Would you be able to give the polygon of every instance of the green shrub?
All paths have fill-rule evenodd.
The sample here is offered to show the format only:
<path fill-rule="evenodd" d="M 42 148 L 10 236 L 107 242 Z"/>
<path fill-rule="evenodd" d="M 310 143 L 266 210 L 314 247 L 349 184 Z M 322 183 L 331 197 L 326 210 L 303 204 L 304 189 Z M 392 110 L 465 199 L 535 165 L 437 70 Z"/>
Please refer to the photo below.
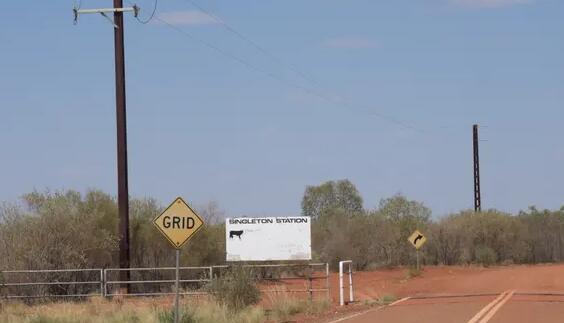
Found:
<path fill-rule="evenodd" d="M 260 300 L 260 291 L 256 283 L 252 270 L 241 266 L 233 266 L 219 277 L 214 278 L 207 287 L 209 293 L 213 295 L 217 302 L 233 310 L 240 310 L 250 305 L 257 304 Z"/>
<path fill-rule="evenodd" d="M 478 246 L 475 251 L 475 257 L 476 261 L 486 267 L 493 265 L 497 262 L 497 255 L 495 251 L 491 248 L 486 246 Z"/>

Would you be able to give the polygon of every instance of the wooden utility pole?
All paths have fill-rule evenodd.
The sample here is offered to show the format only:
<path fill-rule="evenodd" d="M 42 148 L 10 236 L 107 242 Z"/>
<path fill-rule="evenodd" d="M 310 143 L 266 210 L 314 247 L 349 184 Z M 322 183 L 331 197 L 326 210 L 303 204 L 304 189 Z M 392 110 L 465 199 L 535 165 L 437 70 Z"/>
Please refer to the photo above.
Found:
<path fill-rule="evenodd" d="M 127 139 L 125 70 L 124 37 L 124 22 L 123 20 L 124 12 L 132 12 L 137 16 L 139 8 L 135 6 L 128 8 L 123 8 L 123 0 L 113 0 L 113 8 L 101 9 L 88 9 L 74 8 L 75 25 L 80 14 L 100 14 L 110 21 L 114 28 L 115 71 L 116 119 L 117 141 L 118 206 L 119 212 L 119 265 L 122 269 L 130 269 L 129 220 L 128 166 L 127 157 Z M 125 282 L 130 280 L 130 272 L 127 270 L 122 270 L 119 274 L 119 280 Z M 120 289 L 121 293 L 129 293 L 129 284 L 121 284 Z M 108 13 L 113 13 L 113 20 L 107 16 Z"/>
<path fill-rule="evenodd" d="M 481 212 L 481 202 L 480 179 L 480 174 L 479 151 L 479 143 L 478 126 L 476 123 L 473 127 L 473 152 L 474 174 L 474 208 L 475 212 Z"/>
<path fill-rule="evenodd" d="M 116 99 L 117 150 L 118 191 L 119 225 L 119 262 L 120 268 L 130 268 L 129 227 L 129 204 L 128 181 L 127 149 L 126 112 L 125 71 L 124 36 L 123 11 L 115 11 L 114 15 L 115 73 Z M 130 272 L 126 270 L 120 272 L 120 281 L 130 281 Z M 123 4 L 122 0 L 113 0 L 114 9 L 119 9 L 123 8 Z M 121 290 L 126 293 L 130 292 L 128 283 L 125 287 L 120 286 Z"/>

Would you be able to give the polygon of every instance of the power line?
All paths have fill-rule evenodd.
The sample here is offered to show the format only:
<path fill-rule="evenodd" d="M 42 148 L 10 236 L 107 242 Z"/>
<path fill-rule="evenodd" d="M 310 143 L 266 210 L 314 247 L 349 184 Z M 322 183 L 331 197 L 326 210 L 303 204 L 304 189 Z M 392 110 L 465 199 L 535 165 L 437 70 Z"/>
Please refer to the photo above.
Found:
<path fill-rule="evenodd" d="M 249 69 L 286 85 L 297 89 L 335 105 L 342 106 L 352 109 L 356 109 L 356 107 L 349 103 L 341 100 L 337 100 L 329 96 L 302 85 L 290 81 L 278 75 L 258 67 L 246 60 L 230 53 L 215 45 L 205 40 L 198 37 L 158 16 L 154 16 L 154 19 L 190 39 L 200 43 L 212 50 L 230 59 L 235 61 Z M 381 113 L 372 111 L 369 109 L 365 109 L 367 113 L 409 130 L 424 133 L 424 131 L 394 118 Z M 126 0 L 126 2 L 131 3 L 130 1 Z"/>
<path fill-rule="evenodd" d="M 293 65 L 286 62 L 270 52 L 251 39 L 240 32 L 216 14 L 208 10 L 199 4 L 194 0 L 184 0 L 185 2 L 189 3 L 219 23 L 222 27 L 238 37 L 272 60 L 292 71 L 308 82 L 315 86 L 319 86 L 318 82 L 303 72 Z M 423 132 L 423 131 L 400 121 L 392 117 L 387 116 L 380 113 L 373 113 L 372 114 L 378 117 L 400 126 L 419 132 Z M 353 108 L 349 103 L 334 99 L 328 96 L 322 95 L 322 96 L 318 93 L 313 93 L 314 95 L 320 97 L 325 100 L 335 104 L 342 105 Z M 306 92 L 312 93 L 310 89 Z M 306 88 L 302 88 L 302 90 Z"/>
<path fill-rule="evenodd" d="M 308 82 L 314 85 L 320 84 L 310 76 L 300 70 L 295 66 L 279 58 L 251 39 L 240 32 L 229 24 L 223 19 L 217 15 L 210 11 L 205 8 L 193 0 L 183 0 L 188 3 L 189 3 L 204 13 L 212 18 L 219 23 L 222 27 L 236 36 L 263 54 L 279 64 L 292 71 Z"/>
<path fill-rule="evenodd" d="M 169 22 L 158 16 L 153 18 L 162 23 L 170 28 L 191 39 L 196 41 L 226 57 L 227 57 L 256 72 L 266 75 L 271 78 L 278 81 L 291 86 L 298 87 L 302 90 L 306 91 L 310 90 L 300 85 L 294 84 L 283 78 L 275 74 L 262 69 L 239 57 L 232 54 L 209 42 L 204 40 Z"/>

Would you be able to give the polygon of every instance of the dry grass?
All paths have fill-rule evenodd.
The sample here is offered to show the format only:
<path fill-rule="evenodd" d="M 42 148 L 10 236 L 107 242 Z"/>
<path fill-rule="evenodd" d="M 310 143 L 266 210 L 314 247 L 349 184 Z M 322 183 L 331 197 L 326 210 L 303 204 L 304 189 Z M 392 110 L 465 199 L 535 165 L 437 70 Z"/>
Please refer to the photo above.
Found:
<path fill-rule="evenodd" d="M 106 300 L 99 298 L 93 298 L 88 301 L 80 303 L 73 303 L 65 302 L 31 306 L 19 303 L 5 304 L 0 312 L 0 322 L 11 323 L 125 323 L 151 323 L 155 322 L 164 323 L 173 322 L 173 316 L 169 300 L 157 299 L 150 299 L 120 302 Z M 227 307 L 206 300 L 192 301 L 182 302 L 180 322 L 185 323 L 199 322 L 204 323 L 258 323 L 266 321 L 264 311 L 259 307 L 249 307 L 237 312 L 230 311 Z"/>
<path fill-rule="evenodd" d="M 93 297 L 87 301 L 81 302 L 63 302 L 43 304 L 31 306 L 21 303 L 12 303 L 0 305 L 0 322 L 5 323 L 154 323 L 173 323 L 172 300 L 168 298 L 129 299 L 122 301 L 113 301 L 97 297 Z M 184 300 L 181 304 L 181 323 L 261 323 L 266 321 L 273 322 L 284 322 L 299 314 L 315 316 L 324 312 L 331 306 L 327 300 L 310 301 L 306 299 L 291 297 L 284 293 L 269 294 L 270 312 L 268 316 L 261 306 L 250 306 L 238 311 L 231 310 L 226 305 L 222 305 L 208 299 L 192 300 Z"/>
<path fill-rule="evenodd" d="M 377 303 L 380 305 L 388 305 L 392 303 L 397 300 L 397 297 L 393 295 L 389 294 L 385 294 L 385 295 L 378 299 Z"/>
<path fill-rule="evenodd" d="M 24 304 L 14 303 L 6 305 L 0 315 L 0 321 L 10 323 L 55 323 L 80 322 L 91 323 L 114 322 L 155 322 L 154 317 L 154 313 L 157 307 L 153 307 L 147 302 L 147 306 L 137 307 L 132 304 L 122 304 L 118 302 L 113 302 L 98 298 L 93 298 L 86 302 L 78 303 L 63 302 L 29 306 Z"/>
<path fill-rule="evenodd" d="M 272 293 L 268 296 L 271 306 L 269 320 L 277 322 L 284 322 L 289 320 L 293 316 L 299 314 L 318 315 L 326 311 L 330 306 L 330 302 L 324 299 L 310 301 L 307 299 L 292 297 L 285 293 Z"/>

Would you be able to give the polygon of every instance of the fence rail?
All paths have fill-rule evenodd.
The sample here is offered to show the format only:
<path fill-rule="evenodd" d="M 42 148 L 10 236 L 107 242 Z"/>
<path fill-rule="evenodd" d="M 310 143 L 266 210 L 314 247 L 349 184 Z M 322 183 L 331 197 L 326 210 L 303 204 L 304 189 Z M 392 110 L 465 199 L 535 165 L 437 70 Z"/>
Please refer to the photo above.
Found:
<path fill-rule="evenodd" d="M 174 275 L 175 267 L 152 267 L 142 268 L 70 269 L 44 270 L 18 270 L 0 271 L 0 299 L 30 299 L 53 298 L 83 298 L 95 296 L 107 297 L 124 296 L 130 297 L 141 296 L 165 296 L 174 294 Z M 261 292 L 266 293 L 307 293 L 312 300 L 315 293 L 326 293 L 326 297 L 330 299 L 329 267 L 327 263 L 312 263 L 310 264 L 286 264 L 244 265 L 243 267 L 256 269 Z M 218 277 L 231 266 L 227 265 L 219 266 L 191 267 L 180 267 L 181 295 L 192 296 L 208 295 L 204 287 L 215 277 Z M 117 274 L 122 271 L 130 271 L 131 280 L 124 281 L 120 280 Z M 130 293 L 119 293 L 119 286 L 125 284 L 130 286 Z M 300 286 L 299 281 L 305 283 Z M 316 284 L 319 280 L 322 284 Z M 289 284 L 289 288 L 283 282 Z"/>

